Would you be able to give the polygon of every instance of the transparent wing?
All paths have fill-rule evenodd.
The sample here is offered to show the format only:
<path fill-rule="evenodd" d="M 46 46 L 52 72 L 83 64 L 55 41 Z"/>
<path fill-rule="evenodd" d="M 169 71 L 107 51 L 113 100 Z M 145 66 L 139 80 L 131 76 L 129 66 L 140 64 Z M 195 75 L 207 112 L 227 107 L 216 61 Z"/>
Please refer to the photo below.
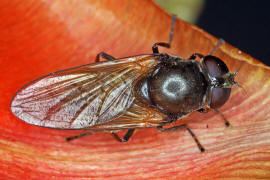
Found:
<path fill-rule="evenodd" d="M 79 129 L 107 123 L 116 119 L 127 112 L 135 100 L 133 89 L 134 84 L 139 78 L 151 70 L 158 62 L 152 55 L 142 55 L 133 57 L 110 61 L 86 65 L 53 73 L 43 77 L 30 83 L 18 91 L 14 97 L 11 104 L 11 109 L 14 115 L 31 124 L 52 128 Z"/>
<path fill-rule="evenodd" d="M 103 124 L 99 124 L 88 128 L 86 129 L 95 130 L 107 130 L 111 131 L 115 130 L 133 128 L 138 128 L 155 127 L 161 125 L 163 124 L 161 123 L 167 123 L 167 118 L 164 113 L 155 108 L 150 107 L 144 104 L 143 104 L 136 100 L 134 100 L 134 101 L 130 107 L 126 110 L 124 114 L 118 117 L 112 121 L 107 122 Z"/>

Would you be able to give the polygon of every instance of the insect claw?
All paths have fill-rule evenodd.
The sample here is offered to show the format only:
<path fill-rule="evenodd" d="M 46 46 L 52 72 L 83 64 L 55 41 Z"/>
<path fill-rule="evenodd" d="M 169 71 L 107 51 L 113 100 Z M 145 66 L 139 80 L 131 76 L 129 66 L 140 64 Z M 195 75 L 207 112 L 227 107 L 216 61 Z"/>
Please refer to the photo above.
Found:
<path fill-rule="evenodd" d="M 200 146 L 200 150 L 202 153 L 205 152 L 205 148 L 201 147 Z"/>
<path fill-rule="evenodd" d="M 68 142 L 73 139 L 70 137 L 64 139 Z"/>
<path fill-rule="evenodd" d="M 229 122 L 225 122 L 226 127 L 229 127 L 230 125 L 230 123 Z"/>
<path fill-rule="evenodd" d="M 225 126 L 228 127 L 230 126 L 230 123 L 226 118 L 223 113 L 218 110 L 219 109 L 214 109 L 222 118 L 225 122 Z"/>
<path fill-rule="evenodd" d="M 135 130 L 136 129 L 128 129 L 126 133 L 123 138 L 120 138 L 116 133 L 112 132 L 111 133 L 112 137 L 119 142 L 127 142 L 133 134 Z"/>

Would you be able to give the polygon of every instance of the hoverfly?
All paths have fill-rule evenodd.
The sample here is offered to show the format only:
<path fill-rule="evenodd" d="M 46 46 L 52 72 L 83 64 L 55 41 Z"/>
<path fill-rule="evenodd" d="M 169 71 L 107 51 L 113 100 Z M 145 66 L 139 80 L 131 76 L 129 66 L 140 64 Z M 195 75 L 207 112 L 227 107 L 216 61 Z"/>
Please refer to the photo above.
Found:
<path fill-rule="evenodd" d="M 96 58 L 96 63 L 89 64 L 52 73 L 31 82 L 20 89 L 13 98 L 11 105 L 11 109 L 14 115 L 28 123 L 48 128 L 88 130 L 87 132 L 79 135 L 67 138 L 67 141 L 87 135 L 94 131 L 107 131 L 111 133 L 114 138 L 120 142 L 127 142 L 136 128 L 143 128 L 156 127 L 161 131 L 171 131 L 181 129 L 187 129 L 197 144 L 201 152 L 205 150 L 194 134 L 186 124 L 169 128 L 163 128 L 163 126 L 174 122 L 183 116 L 195 111 L 206 112 L 206 108 L 213 109 L 221 114 L 218 110 L 228 99 L 233 85 L 239 85 L 234 80 L 236 73 L 230 73 L 225 63 L 217 57 L 212 55 L 217 48 L 223 43 L 222 39 L 210 55 L 205 56 L 195 53 L 190 58 L 186 59 L 176 56 L 172 56 L 164 53 L 159 53 L 158 46 L 170 48 L 173 35 L 174 27 L 176 16 L 172 17 L 170 38 L 168 43 L 160 42 L 154 44 L 152 48 L 153 54 L 140 55 L 124 58 L 117 59 L 103 52 L 99 53 Z M 119 137 L 116 132 L 125 128 L 127 131 L 123 138 Z M 101 57 L 108 61 L 99 62 Z M 201 63 L 194 59 L 201 58 Z M 228 127 L 229 122 L 224 118 Z"/>

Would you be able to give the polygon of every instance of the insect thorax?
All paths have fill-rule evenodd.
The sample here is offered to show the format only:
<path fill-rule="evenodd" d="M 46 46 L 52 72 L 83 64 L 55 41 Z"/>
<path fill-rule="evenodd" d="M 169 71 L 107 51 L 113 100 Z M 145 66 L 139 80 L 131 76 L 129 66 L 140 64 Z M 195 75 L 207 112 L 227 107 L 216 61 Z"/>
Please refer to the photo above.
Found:
<path fill-rule="evenodd" d="M 144 103 L 147 103 L 152 106 L 159 109 L 167 114 L 185 114 L 201 108 L 205 105 L 206 97 L 206 93 L 208 85 L 206 80 L 202 72 L 200 65 L 197 61 L 193 60 L 185 60 L 169 56 L 170 60 L 161 61 L 155 68 L 152 72 L 150 72 L 147 76 L 143 78 L 136 84 L 135 93 L 140 100 Z"/>

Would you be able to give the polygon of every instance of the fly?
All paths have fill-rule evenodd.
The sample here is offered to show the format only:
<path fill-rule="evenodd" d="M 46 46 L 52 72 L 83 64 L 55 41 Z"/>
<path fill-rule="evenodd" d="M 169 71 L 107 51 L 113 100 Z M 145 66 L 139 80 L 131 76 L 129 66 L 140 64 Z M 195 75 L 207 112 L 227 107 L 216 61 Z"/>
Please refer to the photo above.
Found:
<path fill-rule="evenodd" d="M 146 128 L 155 127 L 161 131 L 172 131 L 182 129 L 186 129 L 194 139 L 201 152 L 206 151 L 191 129 L 185 124 L 168 128 L 163 128 L 163 126 L 174 122 L 186 115 L 194 111 L 198 111 L 204 113 L 209 109 L 213 109 L 221 115 L 225 121 L 226 127 L 230 124 L 218 109 L 228 100 L 233 85 L 241 86 L 233 80 L 237 72 L 231 73 L 225 63 L 219 58 L 212 55 L 216 50 L 225 41 L 221 40 L 210 54 L 206 56 L 196 53 L 191 56 L 188 59 L 159 52 L 158 47 L 163 47 L 170 48 L 172 40 L 176 18 L 175 14 L 172 19 L 169 43 L 161 42 L 156 43 L 152 46 L 153 54 L 140 55 L 117 59 L 103 52 L 99 53 L 96 58 L 96 63 L 89 64 L 73 68 L 55 72 L 42 77 L 29 83 L 20 89 L 13 98 L 11 105 L 11 109 L 14 115 L 28 123 L 39 126 L 50 128 L 87 130 L 87 133 L 80 134 L 76 136 L 68 137 L 67 141 L 91 134 L 94 131 L 107 131 L 111 133 L 114 138 L 120 142 L 127 142 L 133 134 L 134 130 L 138 128 Z M 128 129 L 123 138 L 119 137 L 116 132 L 123 129 Z M 108 61 L 100 62 L 101 57 Z M 201 58 L 201 63 L 195 59 Z"/>

